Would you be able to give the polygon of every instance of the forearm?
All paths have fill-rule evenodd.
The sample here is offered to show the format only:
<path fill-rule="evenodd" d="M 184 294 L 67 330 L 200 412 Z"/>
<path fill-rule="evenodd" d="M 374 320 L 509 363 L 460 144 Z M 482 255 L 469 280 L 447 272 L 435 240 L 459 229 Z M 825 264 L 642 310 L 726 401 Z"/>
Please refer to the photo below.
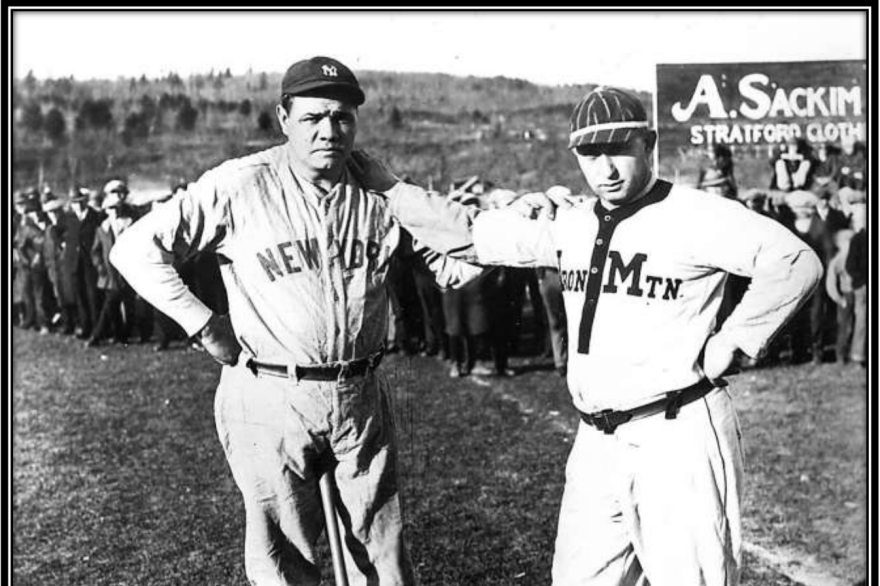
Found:
<path fill-rule="evenodd" d="M 474 219 L 480 211 L 475 208 L 451 201 L 441 195 L 429 192 L 420 187 L 399 182 L 388 193 L 392 214 L 402 227 L 416 239 L 440 254 L 471 262 L 476 261 L 476 254 L 473 247 L 472 228 Z"/>
<path fill-rule="evenodd" d="M 426 270 L 431 273 L 437 286 L 441 288 L 448 288 L 457 289 L 479 278 L 491 269 L 486 268 L 465 262 L 461 260 L 442 255 L 429 249 L 423 249 L 415 251 L 420 260 L 422 270 Z"/>
<path fill-rule="evenodd" d="M 130 285 L 145 299 L 159 310 L 177 322 L 190 337 L 203 328 L 212 313 L 186 286 L 172 265 L 174 258 L 171 253 L 160 246 L 149 230 L 150 224 L 138 222 L 120 236 L 110 253 L 111 262 Z"/>
<path fill-rule="evenodd" d="M 759 263 L 752 277 L 751 285 L 718 334 L 751 357 L 756 357 L 813 292 L 821 280 L 823 271 L 819 258 L 813 251 L 800 248 L 779 256 L 770 261 Z"/>
<path fill-rule="evenodd" d="M 534 220 L 526 218 L 514 211 L 503 209 L 483 212 L 474 220 L 473 237 L 476 262 L 483 265 L 498 265 L 528 268 L 546 266 L 554 266 L 552 239 L 550 232 L 551 220 Z"/>

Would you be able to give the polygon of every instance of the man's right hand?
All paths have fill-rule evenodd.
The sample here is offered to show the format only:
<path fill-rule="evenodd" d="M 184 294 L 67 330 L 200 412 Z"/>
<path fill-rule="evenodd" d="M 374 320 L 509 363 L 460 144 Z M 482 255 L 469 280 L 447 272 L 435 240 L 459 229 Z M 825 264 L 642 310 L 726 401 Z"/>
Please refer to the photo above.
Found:
<path fill-rule="evenodd" d="M 360 149 L 352 152 L 349 166 L 355 177 L 364 189 L 371 191 L 382 193 L 387 192 L 401 181 L 382 161 L 369 155 Z"/>
<path fill-rule="evenodd" d="M 237 339 L 227 315 L 212 314 L 211 318 L 197 335 L 203 347 L 212 357 L 216 361 L 222 365 L 236 366 L 242 348 Z"/>

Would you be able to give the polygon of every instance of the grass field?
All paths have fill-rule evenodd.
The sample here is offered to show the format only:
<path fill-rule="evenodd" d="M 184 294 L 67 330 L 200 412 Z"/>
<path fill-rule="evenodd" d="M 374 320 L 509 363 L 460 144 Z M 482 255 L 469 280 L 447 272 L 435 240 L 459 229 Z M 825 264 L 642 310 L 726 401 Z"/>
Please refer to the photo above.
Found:
<path fill-rule="evenodd" d="M 92 585 L 245 584 L 242 560 L 243 510 L 214 429 L 212 400 L 220 369 L 204 354 L 181 349 L 155 355 L 146 345 L 84 349 L 76 340 L 15 330 L 12 398 L 13 452 L 13 577 L 15 585 Z M 539 361 L 516 359 L 521 375 L 511 379 L 448 379 L 445 366 L 434 359 L 394 355 L 384 366 L 395 387 L 402 454 L 403 496 L 411 553 L 423 585 L 548 585 L 557 512 L 563 484 L 563 470 L 576 422 L 563 381 Z M 826 364 L 747 371 L 732 380 L 746 445 L 744 586 L 853 585 L 866 577 L 867 491 L 866 378 L 863 369 Z"/>

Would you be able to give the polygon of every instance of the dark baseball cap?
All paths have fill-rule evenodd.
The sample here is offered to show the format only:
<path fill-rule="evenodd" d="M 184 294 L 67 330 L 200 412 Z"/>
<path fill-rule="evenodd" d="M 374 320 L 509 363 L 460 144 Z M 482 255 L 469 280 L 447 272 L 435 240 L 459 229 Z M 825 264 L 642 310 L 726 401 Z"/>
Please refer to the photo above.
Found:
<path fill-rule="evenodd" d="M 321 95 L 325 91 L 330 95 L 340 94 L 351 99 L 354 105 L 358 106 L 364 103 L 365 97 L 357 79 L 351 70 L 339 61 L 328 57 L 318 56 L 299 61 L 290 66 L 283 77 L 281 85 L 281 95 Z"/>
<path fill-rule="evenodd" d="M 571 130 L 569 148 L 573 149 L 583 145 L 626 143 L 636 134 L 647 132 L 649 127 L 646 111 L 637 97 L 620 89 L 608 86 L 599 86 L 586 95 L 576 106 L 571 116 L 570 125 Z"/>

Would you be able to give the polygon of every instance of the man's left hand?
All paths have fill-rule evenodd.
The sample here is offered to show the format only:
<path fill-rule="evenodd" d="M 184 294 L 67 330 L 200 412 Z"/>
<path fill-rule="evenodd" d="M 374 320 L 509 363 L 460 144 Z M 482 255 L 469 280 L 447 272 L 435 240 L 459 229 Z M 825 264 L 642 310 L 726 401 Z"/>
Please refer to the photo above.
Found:
<path fill-rule="evenodd" d="M 349 167 L 355 177 L 364 189 L 371 191 L 382 193 L 387 192 L 401 181 L 382 161 L 369 155 L 360 149 L 352 152 L 349 162 Z"/>

